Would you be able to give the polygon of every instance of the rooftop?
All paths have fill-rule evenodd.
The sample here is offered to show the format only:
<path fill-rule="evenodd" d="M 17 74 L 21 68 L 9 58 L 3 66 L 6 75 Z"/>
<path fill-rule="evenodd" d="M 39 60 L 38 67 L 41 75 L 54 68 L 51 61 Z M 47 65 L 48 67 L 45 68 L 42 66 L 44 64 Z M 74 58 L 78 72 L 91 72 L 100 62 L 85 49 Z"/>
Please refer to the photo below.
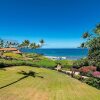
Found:
<path fill-rule="evenodd" d="M 0 51 L 17 51 L 19 49 L 15 48 L 0 48 Z"/>

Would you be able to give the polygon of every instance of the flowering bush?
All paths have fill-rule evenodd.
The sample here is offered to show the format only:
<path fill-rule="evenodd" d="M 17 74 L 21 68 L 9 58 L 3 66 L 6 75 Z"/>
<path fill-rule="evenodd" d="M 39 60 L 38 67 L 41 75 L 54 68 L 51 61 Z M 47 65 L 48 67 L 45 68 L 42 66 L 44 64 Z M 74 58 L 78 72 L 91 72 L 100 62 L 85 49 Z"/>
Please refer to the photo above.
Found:
<path fill-rule="evenodd" d="M 92 73 L 93 77 L 97 77 L 100 78 L 100 72 L 98 71 L 96 71 Z"/>
<path fill-rule="evenodd" d="M 85 67 L 81 67 L 80 69 L 80 72 L 82 72 L 86 73 L 90 71 L 96 71 L 96 67 L 94 66 L 89 66 Z"/>
<path fill-rule="evenodd" d="M 81 74 L 84 75 L 88 75 L 89 77 L 92 73 L 92 72 L 96 71 L 96 67 L 94 66 L 89 66 L 85 67 L 82 67 L 79 69 Z"/>
<path fill-rule="evenodd" d="M 87 83 L 87 84 L 97 88 L 98 89 L 100 89 L 100 79 L 99 78 L 92 77 L 84 79 L 84 82 Z"/>

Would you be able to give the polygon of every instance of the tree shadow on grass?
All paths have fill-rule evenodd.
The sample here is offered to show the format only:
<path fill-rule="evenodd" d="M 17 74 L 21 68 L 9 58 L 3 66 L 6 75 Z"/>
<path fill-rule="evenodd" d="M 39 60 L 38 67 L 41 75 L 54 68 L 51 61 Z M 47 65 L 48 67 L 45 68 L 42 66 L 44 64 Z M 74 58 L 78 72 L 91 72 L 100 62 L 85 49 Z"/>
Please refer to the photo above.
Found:
<path fill-rule="evenodd" d="M 26 78 L 31 77 L 29 76 L 36 78 L 34 77 L 45 78 L 42 76 L 36 75 L 39 74 L 33 71 L 25 72 L 26 71 L 22 71 L 17 73 L 20 74 L 24 75 L 24 76 L 13 82 L 1 87 L 0 88 L 1 89 L 5 88 L 18 82 Z"/>
<path fill-rule="evenodd" d="M 6 69 L 4 68 L 0 68 L 0 70 L 6 71 Z"/>

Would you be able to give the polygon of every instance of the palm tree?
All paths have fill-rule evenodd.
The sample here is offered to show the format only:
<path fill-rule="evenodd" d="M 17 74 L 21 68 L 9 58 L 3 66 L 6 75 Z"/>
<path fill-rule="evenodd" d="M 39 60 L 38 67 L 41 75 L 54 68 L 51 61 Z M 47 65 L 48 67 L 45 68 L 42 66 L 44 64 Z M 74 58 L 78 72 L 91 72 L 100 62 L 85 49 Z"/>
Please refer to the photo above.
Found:
<path fill-rule="evenodd" d="M 23 44 L 20 44 L 20 47 L 23 48 L 23 47 L 28 48 L 30 44 L 30 41 L 29 40 L 25 40 L 21 43 Z"/>
<path fill-rule="evenodd" d="M 13 42 L 12 45 L 12 47 L 18 47 L 19 45 L 19 43 L 17 42 Z"/>
<path fill-rule="evenodd" d="M 16 47 L 15 46 L 16 43 L 12 41 L 8 41 L 7 44 L 8 44 L 8 48 Z"/>
<path fill-rule="evenodd" d="M 4 42 L 1 38 L 0 40 L 0 48 L 3 48 L 4 46 Z"/>
<path fill-rule="evenodd" d="M 30 41 L 29 40 L 25 40 L 24 42 L 26 47 L 28 48 L 30 44 Z"/>
<path fill-rule="evenodd" d="M 34 49 L 38 48 L 37 47 L 36 43 L 31 43 L 30 46 L 30 48 Z"/>
<path fill-rule="evenodd" d="M 85 47 L 85 44 L 83 42 L 80 47 L 83 48 Z"/>
<path fill-rule="evenodd" d="M 9 45 L 9 41 L 5 41 L 5 47 L 7 47 L 8 49 Z"/>
<path fill-rule="evenodd" d="M 90 35 L 88 32 L 87 32 L 85 32 L 82 37 L 85 39 L 91 36 Z"/>
<path fill-rule="evenodd" d="M 45 42 L 42 38 L 40 41 L 41 46 L 43 46 Z"/>
<path fill-rule="evenodd" d="M 42 46 L 39 44 L 37 44 L 36 48 L 40 48 Z"/>
<path fill-rule="evenodd" d="M 98 35 L 100 35 L 100 24 L 98 24 L 95 29 L 94 32 Z"/>
<path fill-rule="evenodd" d="M 9 47 L 11 48 L 13 44 L 12 42 L 9 42 Z"/>
<path fill-rule="evenodd" d="M 43 43 L 45 43 L 43 39 L 39 41 L 41 42 L 39 44 L 33 43 L 35 42 L 31 43 L 29 40 L 25 40 L 19 45 L 17 46 L 20 48 L 26 48 L 24 47 L 35 49 L 39 48 L 45 44 Z"/>

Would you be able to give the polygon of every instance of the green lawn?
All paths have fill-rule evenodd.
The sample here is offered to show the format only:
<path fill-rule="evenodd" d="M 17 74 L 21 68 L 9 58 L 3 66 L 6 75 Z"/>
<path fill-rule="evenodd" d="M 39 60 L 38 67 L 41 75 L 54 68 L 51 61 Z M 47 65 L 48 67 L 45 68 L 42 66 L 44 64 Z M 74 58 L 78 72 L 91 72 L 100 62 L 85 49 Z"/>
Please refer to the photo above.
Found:
<path fill-rule="evenodd" d="M 100 100 L 100 90 L 98 90 L 79 81 L 69 77 L 69 76 L 66 75 L 58 72 L 46 69 L 40 68 L 36 68 L 21 66 L 22 67 L 18 66 L 20 67 L 12 67 L 3 69 L 1 70 L 0 68 L 0 100 Z M 23 74 L 19 74 L 18 72 L 25 71 L 25 72 L 29 72 L 30 70 L 35 72 L 39 74 L 36 74 L 36 77 L 28 76 L 29 77 L 24 77 L 24 75 Z M 24 78 L 22 78 L 23 76 Z"/>

